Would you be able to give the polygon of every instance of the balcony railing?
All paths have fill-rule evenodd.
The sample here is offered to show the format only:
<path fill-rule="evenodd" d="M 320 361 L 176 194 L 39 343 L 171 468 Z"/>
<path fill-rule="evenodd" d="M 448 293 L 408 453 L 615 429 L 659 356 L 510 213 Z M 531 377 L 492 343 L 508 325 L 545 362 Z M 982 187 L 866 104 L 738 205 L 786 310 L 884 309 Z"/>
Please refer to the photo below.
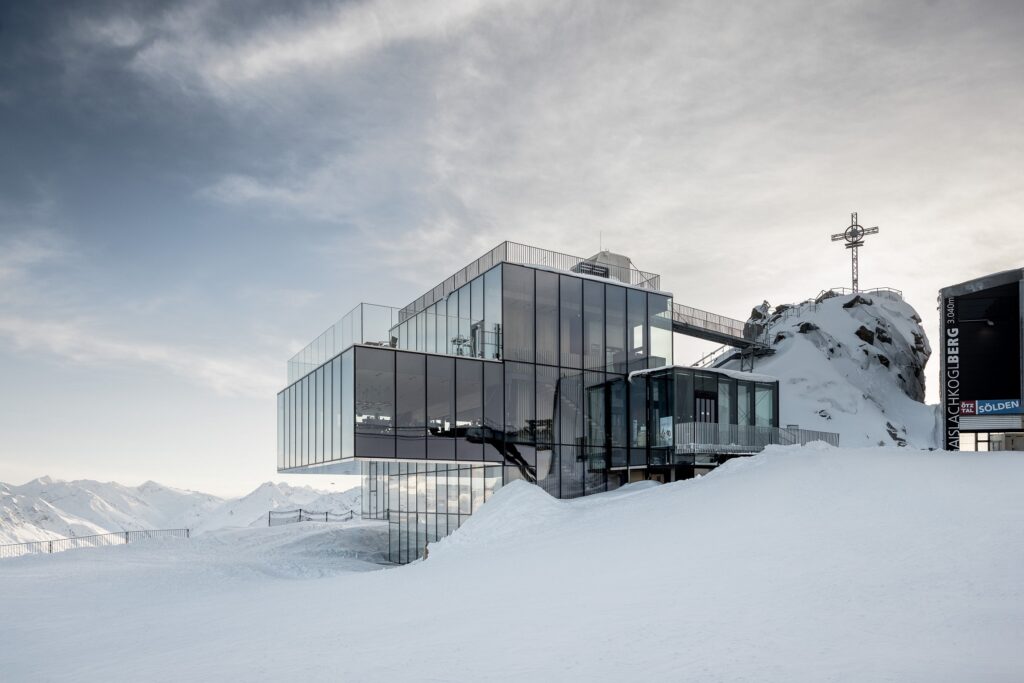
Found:
<path fill-rule="evenodd" d="M 675 452 L 682 455 L 699 454 L 747 454 L 759 452 L 769 445 L 804 445 L 817 441 L 822 441 L 833 446 L 839 446 L 839 435 L 835 433 L 784 427 L 687 422 L 675 424 Z"/>
<path fill-rule="evenodd" d="M 618 265 L 557 252 L 510 241 L 505 241 L 451 276 L 399 311 L 399 322 L 403 322 L 438 301 L 498 263 L 544 266 L 556 269 L 609 278 L 630 285 L 653 290 L 660 290 L 660 275 Z"/>

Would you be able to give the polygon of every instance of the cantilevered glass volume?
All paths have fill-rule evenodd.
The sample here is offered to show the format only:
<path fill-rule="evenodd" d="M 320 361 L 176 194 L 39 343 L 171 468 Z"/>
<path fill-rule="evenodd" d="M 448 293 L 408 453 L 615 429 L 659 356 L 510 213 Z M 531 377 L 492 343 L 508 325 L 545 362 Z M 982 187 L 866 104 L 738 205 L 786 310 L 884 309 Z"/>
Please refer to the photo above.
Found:
<path fill-rule="evenodd" d="M 503 484 L 518 478 L 538 485 L 555 497 L 568 498 L 601 492 L 638 479 L 676 480 L 785 439 L 778 427 L 778 383 L 770 377 L 673 367 L 673 295 L 659 290 L 661 277 L 635 269 L 627 258 L 605 252 L 586 260 L 506 241 L 400 310 L 361 304 L 289 362 L 289 385 L 278 396 L 278 470 L 290 472 L 360 472 L 363 476 L 363 516 L 391 522 L 391 560 L 403 563 L 419 557 L 424 545 L 452 532 Z"/>

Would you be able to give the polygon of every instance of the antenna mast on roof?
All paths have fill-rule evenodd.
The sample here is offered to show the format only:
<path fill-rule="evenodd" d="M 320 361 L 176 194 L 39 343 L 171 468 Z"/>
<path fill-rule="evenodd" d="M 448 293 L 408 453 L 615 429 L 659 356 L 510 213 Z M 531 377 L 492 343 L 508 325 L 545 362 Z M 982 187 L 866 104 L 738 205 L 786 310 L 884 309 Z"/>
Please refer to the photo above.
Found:
<path fill-rule="evenodd" d="M 867 235 L 879 233 L 879 227 L 863 228 L 858 222 L 858 214 L 854 211 L 851 215 L 851 223 L 844 232 L 831 235 L 831 242 L 845 240 L 847 249 L 851 249 L 852 288 L 854 293 L 859 292 L 859 273 L 858 250 L 864 243 L 863 238 Z"/>

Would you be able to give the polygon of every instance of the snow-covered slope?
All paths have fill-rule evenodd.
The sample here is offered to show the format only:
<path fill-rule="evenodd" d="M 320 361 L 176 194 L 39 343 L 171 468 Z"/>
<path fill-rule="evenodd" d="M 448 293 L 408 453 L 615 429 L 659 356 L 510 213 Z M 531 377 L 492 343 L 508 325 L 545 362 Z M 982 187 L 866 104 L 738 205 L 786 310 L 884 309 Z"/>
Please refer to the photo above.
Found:
<path fill-rule="evenodd" d="M 272 680 L 490 680 L 847 682 L 1024 681 L 1024 593 L 1019 586 L 1024 557 L 1024 460 L 1014 453 L 959 454 L 891 448 L 774 447 L 755 457 L 731 461 L 705 477 L 665 485 L 634 487 L 570 501 L 553 500 L 537 487 L 518 482 L 505 487 L 452 536 L 431 546 L 428 560 L 389 570 L 338 574 L 335 561 L 322 553 L 344 552 L 345 538 L 313 536 L 328 524 L 220 531 L 201 536 L 202 548 L 185 541 L 151 548 L 143 544 L 0 561 L 0 669 L 7 680 L 89 681 Z M 288 556 L 310 553 L 292 564 Z"/>
<path fill-rule="evenodd" d="M 780 424 L 839 433 L 842 446 L 907 445 L 920 448 L 937 447 L 936 407 L 925 405 L 924 368 L 932 351 L 914 307 L 892 294 L 826 296 L 792 306 L 779 306 L 767 321 L 768 335 L 776 354 L 756 360 L 755 372 L 780 379 Z M 722 367 L 739 370 L 740 363 L 734 359 Z"/>
<path fill-rule="evenodd" d="M 308 486 L 296 487 L 281 483 L 266 482 L 252 492 L 241 498 L 227 501 L 207 515 L 194 528 L 198 532 L 229 527 L 242 527 L 266 525 L 268 510 L 289 510 L 299 508 L 316 511 L 342 513 L 352 510 L 359 514 L 361 497 L 359 487 L 342 492 L 329 492 L 314 489 Z"/>
<path fill-rule="evenodd" d="M 0 483 L 0 543 L 11 543 L 139 529 L 188 528 L 198 532 L 227 527 L 243 527 L 265 523 L 267 510 L 303 508 L 332 512 L 359 511 L 359 490 L 336 493 L 267 482 L 243 498 L 226 500 L 209 494 L 171 488 L 150 481 L 136 487 L 87 480 L 65 481 L 42 477 L 19 486 Z"/>

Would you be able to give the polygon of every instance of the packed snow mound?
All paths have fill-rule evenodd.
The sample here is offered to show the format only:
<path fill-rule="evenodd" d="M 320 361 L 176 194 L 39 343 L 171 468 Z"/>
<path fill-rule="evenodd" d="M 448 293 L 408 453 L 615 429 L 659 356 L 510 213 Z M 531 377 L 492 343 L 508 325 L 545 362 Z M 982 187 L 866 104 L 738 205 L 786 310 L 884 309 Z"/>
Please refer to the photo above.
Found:
<path fill-rule="evenodd" d="M 65 481 L 42 477 L 21 485 L 0 484 L 0 544 L 85 536 L 127 530 L 185 528 L 200 532 L 223 528 L 265 525 L 268 510 L 301 508 L 342 513 L 352 510 L 358 515 L 360 502 L 359 489 L 339 493 L 267 482 L 243 498 L 226 500 L 209 494 L 172 488 L 150 481 L 134 488 L 113 482 L 100 482 L 88 480 Z"/>
<path fill-rule="evenodd" d="M 938 446 L 938 417 L 935 407 L 924 404 L 925 388 L 924 369 L 932 351 L 916 310 L 894 293 L 836 295 L 828 291 L 814 300 L 778 307 L 764 320 L 763 306 L 756 309 L 775 354 L 756 359 L 755 372 L 780 379 L 780 424 L 839 433 L 842 446 L 880 446 L 893 445 L 932 449 Z M 731 359 L 720 367 L 740 370 L 740 361 Z"/>
<path fill-rule="evenodd" d="M 214 680 L 545 680 L 627 681 L 647 680 L 803 682 L 832 681 L 1021 681 L 1024 598 L 1019 579 L 1024 561 L 1024 459 L 1013 453 L 962 454 L 904 448 L 832 448 L 820 446 L 770 448 L 757 456 L 733 460 L 704 477 L 658 486 L 632 487 L 569 501 L 548 499 L 540 490 L 513 483 L 497 492 L 460 530 L 432 546 L 427 560 L 384 571 L 342 571 L 352 559 L 331 557 L 332 548 L 348 542 L 315 532 L 345 526 L 329 524 L 222 530 L 162 547 L 137 545 L 0 561 L 0 668 L 6 680 L 145 681 Z M 375 523 L 383 539 L 388 524 Z"/>

